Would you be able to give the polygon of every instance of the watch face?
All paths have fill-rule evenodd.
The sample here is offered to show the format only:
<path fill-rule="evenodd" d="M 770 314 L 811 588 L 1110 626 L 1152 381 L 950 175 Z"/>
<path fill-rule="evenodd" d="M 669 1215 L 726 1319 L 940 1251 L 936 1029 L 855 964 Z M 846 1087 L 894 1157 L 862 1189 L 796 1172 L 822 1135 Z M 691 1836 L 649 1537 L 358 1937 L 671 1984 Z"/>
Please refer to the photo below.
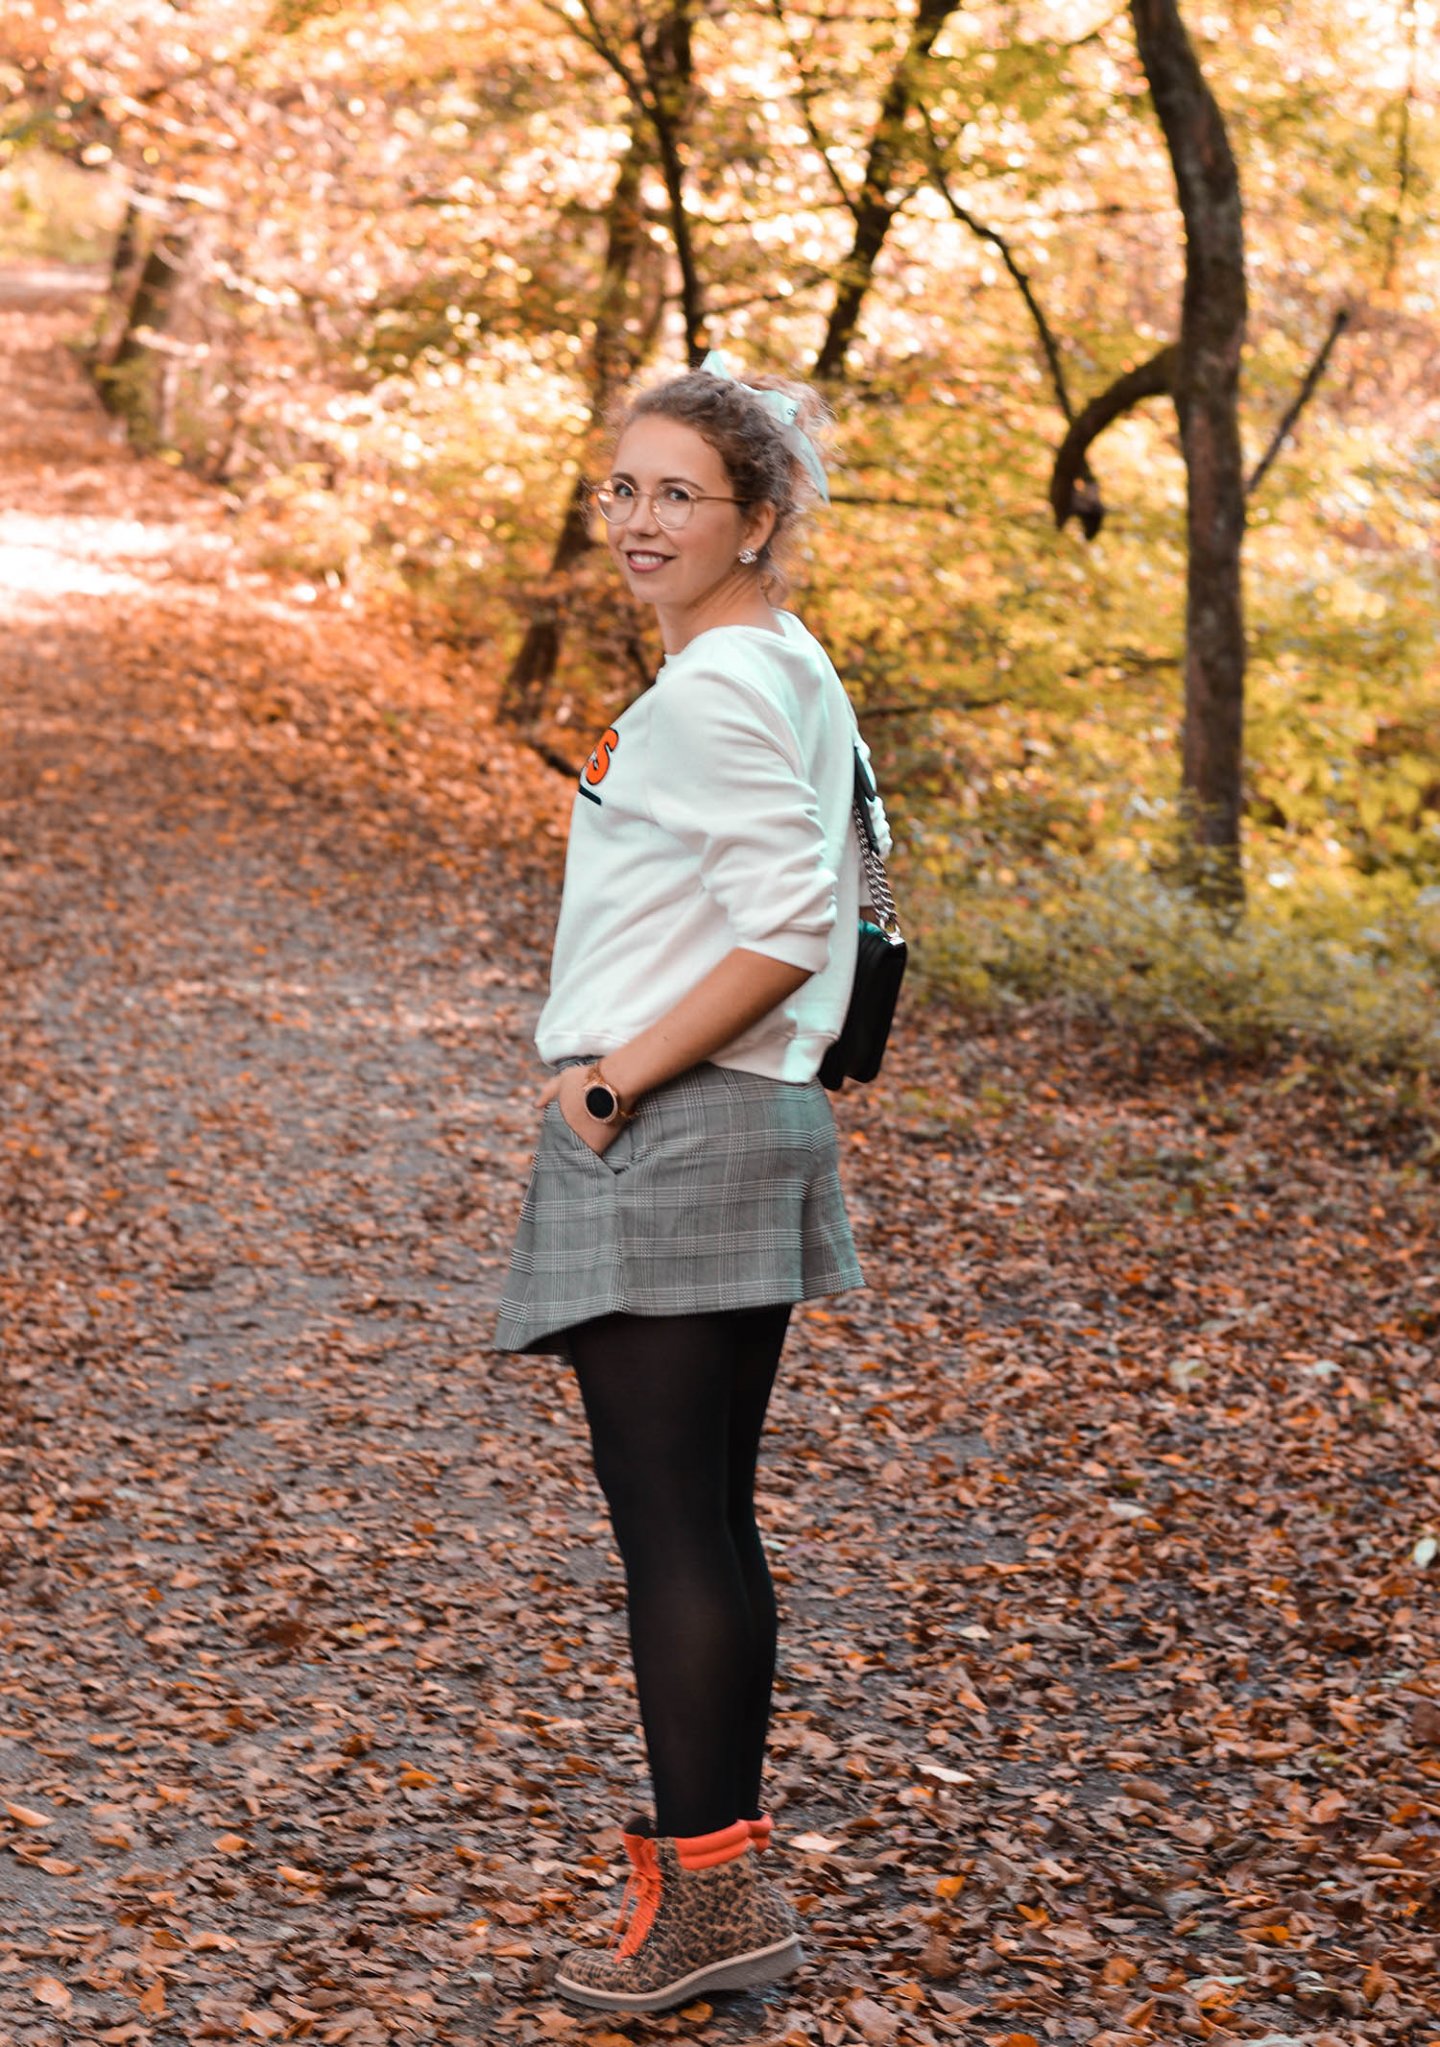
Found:
<path fill-rule="evenodd" d="M 607 1121 L 614 1115 L 617 1105 L 615 1096 L 610 1089 L 602 1084 L 593 1084 L 585 1091 L 584 1102 L 587 1113 L 597 1121 Z"/>

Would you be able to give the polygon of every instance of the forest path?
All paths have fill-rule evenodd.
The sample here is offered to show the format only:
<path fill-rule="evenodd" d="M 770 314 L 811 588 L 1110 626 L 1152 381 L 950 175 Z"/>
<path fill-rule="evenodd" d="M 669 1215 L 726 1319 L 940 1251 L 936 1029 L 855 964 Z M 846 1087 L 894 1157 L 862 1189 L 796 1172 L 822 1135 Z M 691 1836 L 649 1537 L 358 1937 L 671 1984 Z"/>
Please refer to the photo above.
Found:
<path fill-rule="evenodd" d="M 613 1559 L 564 1368 L 487 1351 L 534 1124 L 532 1045 L 568 791 L 490 728 L 475 677 L 241 555 L 220 493 L 122 447 L 66 348 L 85 304 L 36 274 L 0 280 L 0 1400 L 0 2042 L 457 2041 L 603 2036 L 545 1998 L 548 1958 L 614 1874 L 614 1834 L 641 1777 Z M 692 2040 L 815 2043 L 1166 2037 L 1226 2015 L 1234 2037 L 1416 2041 L 1434 1992 L 1434 1909 L 1408 1881 L 1440 1842 L 1440 1657 L 1413 1544 L 1440 1516 L 1433 1447 L 1433 1199 L 1422 1163 L 1368 1111 L 1274 1098 L 1244 1078 L 1131 1070 L 1053 1032 L 970 1034 L 914 1019 L 881 1084 L 837 1105 L 869 1292 L 801 1312 L 774 1405 L 765 1512 L 785 1621 L 771 1788 L 816 1959 L 793 1985 L 629 2031 Z"/>

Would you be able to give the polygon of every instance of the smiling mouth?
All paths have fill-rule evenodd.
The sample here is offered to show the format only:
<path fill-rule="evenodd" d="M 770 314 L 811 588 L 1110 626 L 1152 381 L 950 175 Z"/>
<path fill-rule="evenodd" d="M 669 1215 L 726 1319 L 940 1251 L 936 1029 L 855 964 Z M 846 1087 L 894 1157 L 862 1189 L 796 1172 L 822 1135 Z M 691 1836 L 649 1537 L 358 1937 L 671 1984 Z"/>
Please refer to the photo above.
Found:
<path fill-rule="evenodd" d="M 635 550 L 627 552 L 626 561 L 633 568 L 644 570 L 651 570 L 663 565 L 672 557 L 650 551 Z"/>

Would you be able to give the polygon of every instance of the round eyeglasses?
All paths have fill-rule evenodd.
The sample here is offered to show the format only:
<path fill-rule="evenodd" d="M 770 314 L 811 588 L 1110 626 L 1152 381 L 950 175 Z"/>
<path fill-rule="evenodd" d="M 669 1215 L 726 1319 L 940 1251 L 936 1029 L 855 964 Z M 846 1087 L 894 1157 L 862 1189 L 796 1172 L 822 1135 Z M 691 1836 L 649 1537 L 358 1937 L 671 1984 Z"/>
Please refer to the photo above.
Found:
<path fill-rule="evenodd" d="M 641 491 L 628 482 L 606 482 L 590 487 L 590 496 L 608 525 L 622 525 L 628 521 L 642 498 L 649 498 L 657 524 L 666 530 L 675 531 L 687 524 L 696 504 L 707 501 L 740 504 L 743 500 L 695 491 L 686 484 L 666 483 L 649 492 Z"/>

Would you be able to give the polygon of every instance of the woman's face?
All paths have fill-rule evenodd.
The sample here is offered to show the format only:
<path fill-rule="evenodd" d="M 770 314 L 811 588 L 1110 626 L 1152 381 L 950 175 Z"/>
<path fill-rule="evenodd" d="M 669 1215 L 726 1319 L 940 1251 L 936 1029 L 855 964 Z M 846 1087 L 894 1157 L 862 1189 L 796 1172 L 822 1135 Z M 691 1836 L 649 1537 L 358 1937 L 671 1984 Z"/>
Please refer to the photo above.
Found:
<path fill-rule="evenodd" d="M 734 503 L 734 488 L 719 454 L 697 431 L 678 421 L 654 414 L 640 417 L 628 427 L 617 446 L 610 473 L 611 484 L 637 493 L 628 520 L 607 526 L 606 539 L 632 590 L 665 611 L 681 614 L 701 607 L 727 589 L 753 583 L 754 571 L 737 562 L 742 547 L 761 548 L 775 522 L 769 505 L 747 508 Z M 668 527 L 655 517 L 657 496 L 663 509 L 682 490 L 695 498 L 684 526 Z"/>

